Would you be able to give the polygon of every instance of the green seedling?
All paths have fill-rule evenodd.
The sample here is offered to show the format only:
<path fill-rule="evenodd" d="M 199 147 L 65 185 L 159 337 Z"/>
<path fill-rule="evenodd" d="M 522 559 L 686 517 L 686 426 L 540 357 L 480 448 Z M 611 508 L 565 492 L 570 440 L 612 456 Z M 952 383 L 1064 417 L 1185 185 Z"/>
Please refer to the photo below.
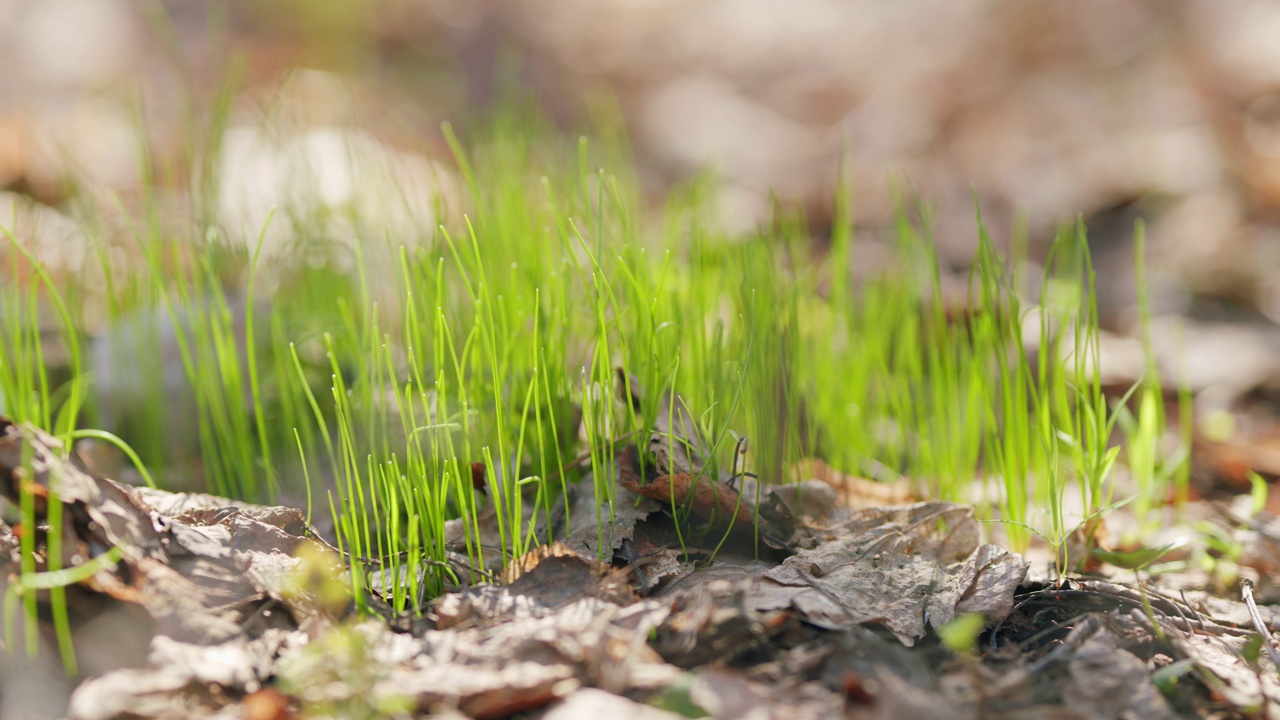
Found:
<path fill-rule="evenodd" d="M 1059 232 L 1042 277 L 1028 278 L 1024 233 L 1006 253 L 992 239 L 980 213 L 967 297 L 957 308 L 931 237 L 931 213 L 918 199 L 900 199 L 889 262 L 878 268 L 857 268 L 853 200 L 842 183 L 829 253 L 815 249 L 804 215 L 779 204 L 773 218 L 751 233 L 732 235 L 713 215 L 716 179 L 701 174 L 652 203 L 618 143 L 558 138 L 535 113 L 509 108 L 465 135 L 447 125 L 441 130 L 454 164 L 450 190 L 466 210 L 446 212 L 443 196 L 420 228 L 391 240 L 388 220 L 358 203 L 280 207 L 250 237 L 238 237 L 218 222 L 216 160 L 229 106 L 222 96 L 210 136 L 188 138 L 197 162 L 190 236 L 172 237 L 161 221 L 161 198 L 178 179 L 149 174 L 122 238 L 88 220 L 95 272 L 111 280 L 41 273 L 38 256 L 23 255 L 39 271 L 0 287 L 0 397 L 7 413 L 73 439 L 113 417 L 105 399 L 110 376 L 93 376 L 77 354 L 80 339 L 106 336 L 143 317 L 144 330 L 127 335 L 134 371 L 177 373 L 181 394 L 161 382 L 137 383 L 137 408 L 128 426 L 100 428 L 138 450 L 128 457 L 162 488 L 194 477 L 207 491 L 259 502 L 282 498 L 328 513 L 350 571 L 345 591 L 363 612 L 377 593 L 399 613 L 422 613 L 423 602 L 455 583 L 486 578 L 487 570 L 554 538 L 555 518 L 570 516 L 570 492 L 592 497 L 597 548 L 606 556 L 616 510 L 616 459 L 621 447 L 666 432 L 667 454 L 706 439 L 698 483 L 749 472 L 764 483 L 787 483 L 802 458 L 819 457 L 835 470 L 883 480 L 908 479 L 929 496 L 973 503 L 1023 550 L 1038 536 L 1057 549 L 1077 529 L 1090 541 L 1113 501 L 1113 474 L 1121 464 L 1140 482 L 1135 507 L 1154 508 L 1185 477 L 1185 455 L 1162 450 L 1165 420 L 1159 377 L 1150 372 L 1119 402 L 1102 391 L 1096 288 L 1083 225 Z M 66 368 L 54 368 L 39 324 L 51 306 L 64 343 L 73 349 Z M 452 578 L 449 551 L 464 553 L 475 577 Z M 89 307 L 109 307 L 104 327 L 86 328 Z M 673 431 L 677 392 L 692 427 Z M 267 259 L 266 246 L 284 237 L 293 252 Z M 1069 493 L 1079 493 L 1082 518 L 1066 511 Z M 597 128 L 596 137 L 622 137 L 620 124 Z M 751 437 L 750 451 L 735 452 L 733 437 Z M 189 442 L 170 442 L 189 422 Z M 662 458 L 641 456 L 647 473 Z"/>
<path fill-rule="evenodd" d="M 965 613 L 954 618 L 937 629 L 938 636 L 946 647 L 957 655 L 968 656 L 973 656 L 977 650 L 978 639 L 985 626 L 985 617 L 980 613 Z"/>

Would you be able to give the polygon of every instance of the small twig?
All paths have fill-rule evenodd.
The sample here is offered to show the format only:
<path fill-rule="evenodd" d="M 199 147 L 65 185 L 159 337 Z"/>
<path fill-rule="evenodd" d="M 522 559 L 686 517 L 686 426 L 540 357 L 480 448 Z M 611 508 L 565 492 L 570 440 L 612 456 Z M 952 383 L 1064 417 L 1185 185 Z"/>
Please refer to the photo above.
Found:
<path fill-rule="evenodd" d="M 745 455 L 748 441 L 745 435 L 737 440 L 734 448 L 730 471 L 731 473 L 729 479 L 725 482 L 728 486 L 736 491 L 735 481 L 741 476 L 750 475 L 754 480 L 757 476 L 745 472 L 745 467 L 743 473 L 739 474 L 738 469 L 739 460 Z"/>
<path fill-rule="evenodd" d="M 1187 599 L 1185 590 L 1179 590 L 1180 596 L 1183 603 L 1194 615 L 1199 624 L 1200 630 L 1203 632 L 1207 632 L 1205 625 L 1203 614 L 1193 606 L 1191 602 Z"/>
<path fill-rule="evenodd" d="M 1280 652 L 1276 648 L 1270 631 L 1260 615 L 1254 599 L 1252 582 L 1246 579 L 1242 583 L 1242 594 L 1255 628 L 1260 634 L 1270 657 L 1276 669 L 1280 672 Z"/>
<path fill-rule="evenodd" d="M 1228 635 L 1237 636 L 1248 634 L 1244 630 L 1220 624 L 1211 618 L 1206 622 L 1201 615 L 1196 624 L 1188 623 L 1179 617 L 1175 617 L 1177 602 L 1152 590 L 1146 590 L 1153 608 L 1168 619 L 1171 624 L 1181 630 L 1194 633 L 1198 624 L 1200 631 L 1219 636 Z M 1100 580 L 1081 581 L 1079 587 L 1126 599 L 1135 606 L 1141 607 L 1143 600 L 1138 592 L 1125 586 Z"/>

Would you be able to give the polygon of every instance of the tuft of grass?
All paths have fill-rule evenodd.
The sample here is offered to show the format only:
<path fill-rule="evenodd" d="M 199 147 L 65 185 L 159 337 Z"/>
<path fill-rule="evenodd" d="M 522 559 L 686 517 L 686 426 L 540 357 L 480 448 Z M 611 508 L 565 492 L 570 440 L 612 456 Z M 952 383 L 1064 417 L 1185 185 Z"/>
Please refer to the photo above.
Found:
<path fill-rule="evenodd" d="M 1081 224 L 1062 229 L 1041 278 L 1027 278 L 1025 240 L 1003 256 L 976 212 L 977 248 L 965 296 L 955 305 L 934 248 L 927 205 L 901 201 L 890 263 L 859 269 L 852 200 L 841 187 L 829 247 L 815 245 L 803 216 L 780 206 L 773 222 L 742 238 L 719 230 L 709 206 L 716 182 L 702 175 L 675 189 L 654 209 L 625 163 L 625 145 L 557 139 L 530 113 L 510 109 L 467 138 L 444 126 L 465 214 L 436 206 L 406 208 L 428 218 L 412 237 L 389 238 L 385 220 L 364 204 L 283 206 L 249 237 L 237 237 L 217 222 L 216 152 L 228 120 L 220 115 L 210 138 L 196 138 L 193 207 L 202 209 L 179 238 L 164 229 L 158 198 L 169 180 L 152 177 L 123 242 L 91 222 L 96 271 L 113 280 L 103 287 L 74 276 L 55 280 L 30 256 L 37 281 L 11 267 L 0 301 L 0 388 L 9 414 L 75 439 L 83 416 L 112 419 L 161 485 L 174 486 L 194 472 L 210 492 L 257 501 L 288 494 L 331 514 L 338 547 L 350 561 L 350 593 L 362 611 L 377 592 L 398 612 L 414 613 L 452 582 L 446 551 L 461 547 L 474 568 L 503 563 L 552 537 L 554 518 L 568 515 L 569 487 L 595 496 L 597 545 L 605 553 L 616 507 L 614 467 L 618 449 L 674 423 L 677 393 L 708 446 L 704 482 L 740 465 L 734 447 L 749 447 L 744 467 L 770 483 L 789 482 L 800 458 L 818 456 L 838 470 L 885 480 L 908 478 L 931 496 L 977 503 L 1017 550 L 1038 534 L 1056 548 L 1078 527 L 1089 537 L 1115 501 L 1115 474 L 1121 459 L 1137 483 L 1139 512 L 1150 512 L 1185 476 L 1185 455 L 1164 453 L 1164 408 L 1154 372 L 1116 404 L 1100 386 L 1098 311 L 1087 237 Z M 141 318 L 114 372 L 139 374 L 126 404 L 103 389 L 120 378 L 92 377 L 77 348 L 89 331 L 78 322 L 92 302 L 112 309 L 94 347 Z M 41 328 L 50 302 L 72 351 L 66 381 L 55 386 Z M 615 400 L 618 376 L 640 399 L 639 407 Z M 178 367 L 181 383 L 143 382 Z M 176 437 L 184 414 L 193 418 L 193 438 Z M 1073 488 L 1082 500 L 1074 515 L 1066 508 Z M 293 249 L 266 259 L 268 242 Z M 668 448 L 694 439 L 671 436 Z"/>

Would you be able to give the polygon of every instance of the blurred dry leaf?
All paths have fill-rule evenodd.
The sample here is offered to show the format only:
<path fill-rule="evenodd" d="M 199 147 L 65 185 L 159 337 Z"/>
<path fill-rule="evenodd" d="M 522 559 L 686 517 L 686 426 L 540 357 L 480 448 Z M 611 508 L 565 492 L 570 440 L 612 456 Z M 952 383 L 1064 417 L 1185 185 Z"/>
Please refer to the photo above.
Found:
<path fill-rule="evenodd" d="M 831 467 L 819 458 L 806 458 L 797 462 L 792 471 L 792 477 L 798 480 L 817 479 L 825 483 L 835 490 L 837 506 L 850 509 L 859 509 L 909 504 L 920 500 L 906 479 L 889 483 L 879 482 L 844 473 Z"/>

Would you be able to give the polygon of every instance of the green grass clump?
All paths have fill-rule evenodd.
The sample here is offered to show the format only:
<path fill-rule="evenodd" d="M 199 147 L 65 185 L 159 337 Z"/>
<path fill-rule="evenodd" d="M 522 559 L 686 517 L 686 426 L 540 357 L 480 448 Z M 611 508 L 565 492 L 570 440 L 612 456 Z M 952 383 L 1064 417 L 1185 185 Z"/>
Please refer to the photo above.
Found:
<path fill-rule="evenodd" d="M 91 241 L 105 288 L 71 274 L 54 279 L 26 249 L 7 253 L 10 270 L 0 298 L 0 382 L 5 412 L 72 438 L 75 428 L 109 418 L 164 487 L 199 481 L 213 493 L 258 500 L 303 496 L 309 512 L 332 514 L 340 549 L 352 559 L 352 594 L 363 608 L 375 586 L 402 612 L 413 612 L 451 581 L 445 553 L 452 538 L 479 568 L 486 559 L 514 557 L 551 538 L 549 518 L 566 506 L 566 486 L 593 483 L 601 538 L 616 508 L 611 477 L 619 448 L 647 438 L 679 392 L 709 444 L 708 473 L 729 467 L 737 437 L 750 437 L 749 469 L 768 483 L 789 482 L 799 459 L 817 456 L 838 470 L 888 480 L 907 478 L 932 497 L 977 502 L 1020 550 L 1035 532 L 1058 544 L 1072 531 L 1065 493 L 1079 491 L 1085 527 L 1115 502 L 1113 474 L 1122 456 L 1140 481 L 1142 509 L 1161 501 L 1179 463 L 1159 453 L 1165 420 L 1154 373 L 1135 392 L 1137 412 L 1109 402 L 1099 382 L 1097 308 L 1085 228 L 1065 227 L 1041 278 L 1002 257 L 977 216 L 977 250 L 963 308 L 947 308 L 926 209 L 902 205 L 892 263 L 856 273 L 851 198 L 841 189 L 830 244 L 815 243 L 803 219 L 781 207 L 772 223 L 742 238 L 719 230 L 708 209 L 715 182 L 702 177 L 672 191 L 657 209 L 644 201 L 621 143 L 560 142 L 524 113 L 507 113 L 467 140 L 444 128 L 457 180 L 434 206 L 402 208 L 427 219 L 410 237 L 397 236 L 363 203 L 280 208 L 250 235 L 238 237 L 207 212 L 177 229 L 160 221 L 163 180 L 153 178 L 123 237 L 98 230 Z M 94 307 L 110 308 L 93 347 L 122 328 L 132 328 L 111 377 L 93 377 L 82 353 Z M 40 308 L 56 306 L 60 338 L 73 351 L 61 385 L 52 381 Z M 192 171 L 196 193 L 212 193 L 219 121 Z M 616 401 L 617 368 L 643 391 L 639 407 Z M 191 207 L 215 208 L 216 198 L 197 196 Z M 492 513 L 497 540 L 485 534 L 484 513 Z M 450 538 L 448 521 L 459 518 L 464 532 Z M 1036 331 L 1033 353 L 1023 348 L 1029 327 Z M 114 397 L 106 388 L 125 385 L 131 397 Z M 182 383 L 158 381 L 176 366 Z"/>

